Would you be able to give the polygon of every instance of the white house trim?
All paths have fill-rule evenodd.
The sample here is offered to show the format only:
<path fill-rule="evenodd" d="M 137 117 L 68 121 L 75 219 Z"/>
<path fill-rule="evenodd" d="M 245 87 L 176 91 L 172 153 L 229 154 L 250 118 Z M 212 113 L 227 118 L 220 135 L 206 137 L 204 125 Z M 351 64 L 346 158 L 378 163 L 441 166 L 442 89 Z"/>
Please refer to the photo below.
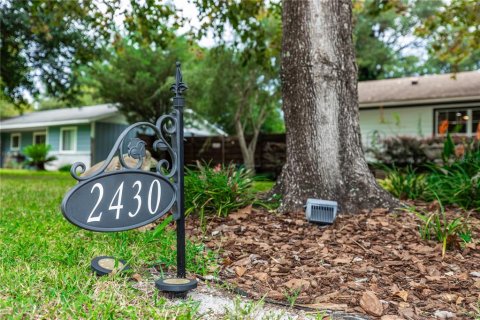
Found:
<path fill-rule="evenodd" d="M 456 105 L 473 105 L 477 104 L 480 99 L 480 96 L 470 96 L 468 97 L 457 97 L 445 98 L 433 99 L 411 100 L 390 101 L 366 102 L 360 102 L 359 105 L 360 109 L 364 108 L 377 107 L 403 107 L 401 106 L 410 107 L 416 107 L 423 104 L 436 105 L 437 103 L 439 108 L 444 104 L 452 104 L 458 102 L 460 102 Z"/>
<path fill-rule="evenodd" d="M 33 123 L 15 124 L 11 124 L 1 125 L 1 129 L 6 131 L 7 130 L 12 129 L 16 130 L 20 129 L 35 128 L 42 127 L 55 126 L 64 125 L 83 124 L 88 123 L 91 121 L 89 120 L 70 120 L 68 121 L 61 121 L 43 122 Z"/>
<path fill-rule="evenodd" d="M 104 115 L 103 115 L 86 119 L 68 120 L 57 121 L 41 122 L 22 123 L 10 124 L 1 124 L 0 129 L 6 131 L 11 130 L 26 129 L 52 126 L 85 124 L 105 119 L 111 118 L 114 112 Z M 112 123 L 123 123 L 120 121 L 115 121 Z M 119 111 L 114 111 L 117 112 Z"/>
<path fill-rule="evenodd" d="M 59 153 L 76 153 L 77 151 L 77 127 L 75 126 L 71 126 L 69 127 L 62 127 L 60 128 L 59 147 Z M 73 146 L 74 146 L 73 150 L 63 150 L 63 132 L 66 131 L 73 131 Z"/>
<path fill-rule="evenodd" d="M 10 150 L 15 151 L 16 151 L 20 150 L 21 144 L 21 133 L 12 133 L 10 137 Z M 13 145 L 13 141 L 14 137 L 18 137 L 18 147 L 14 147 Z"/>

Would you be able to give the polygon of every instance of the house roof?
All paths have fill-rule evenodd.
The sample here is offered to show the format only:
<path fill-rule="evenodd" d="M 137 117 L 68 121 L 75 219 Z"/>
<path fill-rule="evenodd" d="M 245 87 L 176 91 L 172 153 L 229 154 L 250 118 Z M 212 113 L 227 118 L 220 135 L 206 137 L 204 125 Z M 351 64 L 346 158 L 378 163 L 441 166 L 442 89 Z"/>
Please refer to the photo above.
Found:
<path fill-rule="evenodd" d="M 480 70 L 478 71 L 462 72 L 454 74 L 428 75 L 424 76 L 359 82 L 358 87 L 360 108 L 374 106 L 403 105 L 418 103 L 423 103 L 447 101 L 468 101 L 475 100 L 480 101 Z"/>
<path fill-rule="evenodd" d="M 3 130 L 13 129 L 32 128 L 45 127 L 55 125 L 65 125 L 72 124 L 87 123 L 109 117 L 115 115 L 118 111 L 114 104 L 104 104 L 102 105 L 88 106 L 84 107 L 66 108 L 50 110 L 38 111 L 29 113 L 15 117 L 0 121 L 0 129 Z"/>
<path fill-rule="evenodd" d="M 67 125 L 88 123 L 110 117 L 115 115 L 119 112 L 116 106 L 112 104 L 104 104 L 102 105 L 88 106 L 82 107 L 57 109 L 33 112 L 19 116 L 0 121 L 0 130 L 12 130 L 36 128 L 43 128 L 56 125 Z M 185 109 L 185 136 L 196 136 L 227 135 L 223 130 L 203 118 L 191 109 Z"/>

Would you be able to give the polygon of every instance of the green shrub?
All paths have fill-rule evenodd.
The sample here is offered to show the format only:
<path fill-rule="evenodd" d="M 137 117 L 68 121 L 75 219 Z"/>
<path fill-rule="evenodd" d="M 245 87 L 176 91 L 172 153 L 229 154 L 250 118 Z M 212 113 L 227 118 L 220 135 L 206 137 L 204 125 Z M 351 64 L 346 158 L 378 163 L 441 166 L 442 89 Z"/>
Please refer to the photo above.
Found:
<path fill-rule="evenodd" d="M 27 165 L 36 167 L 39 170 L 45 170 L 45 164 L 52 161 L 58 159 L 54 156 L 48 156 L 48 152 L 50 151 L 51 147 L 50 145 L 40 144 L 36 144 L 34 145 L 29 145 L 23 149 L 23 153 L 27 156 L 27 160 L 25 161 Z"/>
<path fill-rule="evenodd" d="M 58 171 L 63 172 L 70 172 L 70 170 L 72 166 L 71 164 L 65 164 L 58 168 Z"/>
<path fill-rule="evenodd" d="M 238 169 L 233 164 L 226 166 L 219 166 L 212 168 L 207 165 L 198 163 L 196 170 L 186 168 L 185 183 L 185 202 L 186 214 L 195 213 L 200 215 L 203 219 L 204 215 L 209 215 L 214 214 L 220 216 L 226 216 L 230 212 L 246 206 L 253 203 L 254 199 L 254 194 L 251 188 L 252 184 L 251 174 L 246 170 L 242 168 Z"/>
<path fill-rule="evenodd" d="M 408 136 L 396 136 L 383 139 L 375 139 L 371 146 L 365 151 L 375 158 L 377 162 L 381 163 L 385 165 L 400 167 L 415 166 L 421 166 L 428 163 L 440 163 L 445 162 L 446 158 L 451 160 L 462 157 L 462 149 L 478 149 L 480 145 L 479 141 L 474 139 L 456 135 L 452 136 L 448 135 L 445 137 L 440 137 L 420 138 Z"/>
<path fill-rule="evenodd" d="M 423 167 L 427 170 L 423 174 L 419 174 L 408 165 L 406 169 L 402 170 L 395 167 L 391 168 L 384 166 L 380 167 L 387 171 L 387 177 L 379 182 L 382 187 L 401 200 L 412 199 L 418 199 L 426 201 L 435 201 L 437 198 L 445 204 L 454 204 L 466 209 L 475 209 L 480 210 L 480 149 L 477 143 L 473 142 L 462 144 L 456 147 L 453 138 L 448 135 L 444 141 L 441 157 L 444 165 L 428 164 Z"/>
<path fill-rule="evenodd" d="M 377 161 L 386 165 L 393 165 L 402 167 L 412 165 L 416 165 L 424 163 L 428 161 L 428 158 L 425 151 L 426 145 L 423 140 L 415 137 L 405 136 L 397 136 L 379 140 L 376 144 L 367 149 L 367 152 L 371 153 Z"/>
<path fill-rule="evenodd" d="M 430 173 L 427 178 L 427 182 L 428 188 L 424 195 L 424 200 L 429 201 L 435 200 L 437 196 L 445 204 L 456 204 L 463 208 L 468 209 L 474 208 L 480 211 L 480 150 L 469 150 L 465 153 L 463 158 L 442 166 L 430 165 L 429 167 Z"/>
<path fill-rule="evenodd" d="M 401 170 L 395 167 L 391 169 L 385 167 L 387 171 L 387 177 L 383 180 L 379 181 L 380 185 L 394 196 L 402 200 L 411 199 L 420 199 L 424 193 L 427 187 L 426 182 L 426 178 L 425 174 L 419 174 L 413 169 L 409 167 L 405 170 Z"/>

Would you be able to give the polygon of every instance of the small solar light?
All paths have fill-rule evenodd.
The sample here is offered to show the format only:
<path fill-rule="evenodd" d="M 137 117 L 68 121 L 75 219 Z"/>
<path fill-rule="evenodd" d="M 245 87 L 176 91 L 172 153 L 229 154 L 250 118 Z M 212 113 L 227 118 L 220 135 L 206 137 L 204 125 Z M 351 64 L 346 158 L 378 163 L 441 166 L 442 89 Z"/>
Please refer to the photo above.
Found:
<path fill-rule="evenodd" d="M 336 218 L 337 212 L 337 201 L 332 201 L 317 199 L 308 199 L 306 205 L 306 209 L 305 211 L 306 215 L 306 219 L 311 222 L 322 224 L 332 224 Z"/>
<path fill-rule="evenodd" d="M 125 260 L 119 259 L 114 258 L 116 257 L 108 256 L 98 256 L 91 260 L 91 267 L 94 272 L 99 276 L 103 276 L 112 273 L 115 269 L 119 272 L 130 269 Z"/>
<path fill-rule="evenodd" d="M 173 298 L 186 298 L 188 291 L 197 288 L 197 280 L 193 279 L 181 278 L 167 278 L 165 279 L 158 279 L 155 283 L 156 288 L 165 293 L 168 297 Z"/>

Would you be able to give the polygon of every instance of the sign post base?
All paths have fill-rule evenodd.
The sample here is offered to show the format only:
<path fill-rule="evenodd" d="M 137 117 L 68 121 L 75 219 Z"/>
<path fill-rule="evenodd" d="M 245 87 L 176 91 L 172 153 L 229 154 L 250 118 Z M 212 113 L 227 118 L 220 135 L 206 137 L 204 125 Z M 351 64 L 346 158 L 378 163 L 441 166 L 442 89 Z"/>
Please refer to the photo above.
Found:
<path fill-rule="evenodd" d="M 197 288 L 197 282 L 195 279 L 179 278 L 167 278 L 165 279 L 160 279 L 155 282 L 156 288 L 165 293 L 170 297 L 179 298 L 185 298 L 188 291 Z"/>

